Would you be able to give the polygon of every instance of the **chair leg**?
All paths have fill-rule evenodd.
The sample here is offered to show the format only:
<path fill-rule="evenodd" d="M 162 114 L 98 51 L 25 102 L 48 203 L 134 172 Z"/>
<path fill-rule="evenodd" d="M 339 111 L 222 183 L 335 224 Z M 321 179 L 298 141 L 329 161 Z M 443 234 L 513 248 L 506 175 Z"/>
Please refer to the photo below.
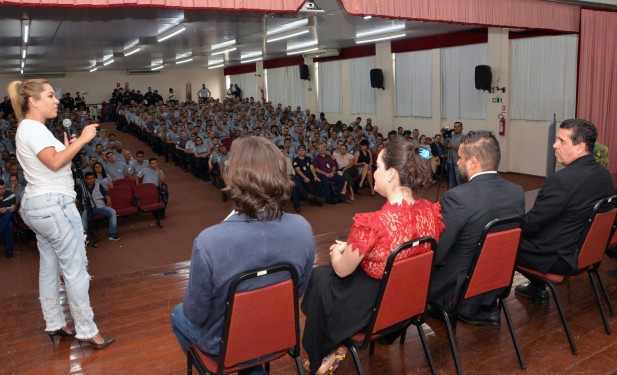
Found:
<path fill-rule="evenodd" d="M 303 367 L 301 362 L 301 358 L 298 356 L 296 356 L 295 359 L 296 366 L 298 374 L 300 375 L 304 375 Z"/>
<path fill-rule="evenodd" d="M 266 362 L 264 365 L 264 368 L 267 374 L 271 373 L 270 372 L 270 362 Z"/>
<path fill-rule="evenodd" d="M 460 375 L 462 374 L 462 370 L 460 364 L 457 351 L 452 324 L 450 323 L 450 319 L 446 311 L 441 307 L 441 311 L 444 318 L 444 323 L 446 326 L 448 337 L 449 342 L 453 358 L 455 363 L 456 373 Z"/>
<path fill-rule="evenodd" d="M 597 276 L 598 280 L 599 283 L 610 312 L 611 316 L 615 316 L 615 311 L 611 300 L 609 296 L 604 283 L 597 268 L 596 268 L 595 272 Z"/>
<path fill-rule="evenodd" d="M 509 311 L 505 302 L 500 298 L 499 300 L 499 304 L 503 310 L 510 333 L 515 349 L 520 365 L 521 369 L 526 369 L 526 366 L 523 355 L 521 351 L 517 336 L 510 316 Z"/>
<path fill-rule="evenodd" d="M 611 335 L 611 329 L 605 313 L 603 305 L 599 295 L 595 280 L 593 276 L 595 274 L 599 279 L 599 274 L 594 269 L 589 269 L 587 273 L 589 277 L 594 294 L 601 316 L 604 325 L 605 331 L 607 335 Z"/>
<path fill-rule="evenodd" d="M 419 325 L 416 325 L 425 354 L 427 360 L 429 364 L 431 372 L 433 375 L 437 374 L 437 372 L 431 352 L 427 342 L 426 337 L 421 324 L 417 324 Z"/>
<path fill-rule="evenodd" d="M 375 341 L 373 340 L 371 340 L 369 344 L 369 355 L 373 355 L 374 354 L 375 346 Z"/>
<path fill-rule="evenodd" d="M 189 349 L 187 352 L 187 375 L 192 375 L 192 373 L 193 363 L 191 350 Z"/>
<path fill-rule="evenodd" d="M 407 331 L 407 327 L 400 332 L 402 332 L 400 336 L 400 344 L 402 347 L 405 343 L 406 335 Z"/>
<path fill-rule="evenodd" d="M 578 352 L 573 338 L 563 310 L 557 293 L 555 288 L 551 282 L 546 283 L 551 291 L 562 323 L 563 327 L 571 348 L 572 353 L 577 356 Z"/>
<path fill-rule="evenodd" d="M 351 344 L 350 345 L 346 345 L 350 352 L 351 352 L 358 375 L 364 375 L 363 369 L 360 360 L 358 353 L 355 347 Z"/>
<path fill-rule="evenodd" d="M 159 211 L 153 211 L 153 215 L 155 216 L 155 224 L 161 228 L 162 228 L 162 226 L 160 222 L 160 215 Z"/>

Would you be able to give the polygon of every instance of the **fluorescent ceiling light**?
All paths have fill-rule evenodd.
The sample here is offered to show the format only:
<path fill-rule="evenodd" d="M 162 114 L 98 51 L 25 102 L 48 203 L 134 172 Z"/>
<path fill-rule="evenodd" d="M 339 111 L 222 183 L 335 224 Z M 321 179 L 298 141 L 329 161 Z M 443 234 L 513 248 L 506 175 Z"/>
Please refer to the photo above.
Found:
<path fill-rule="evenodd" d="M 126 57 L 136 53 L 140 51 L 141 50 L 141 46 L 135 46 L 135 47 L 128 49 L 124 51 L 124 56 Z"/>
<path fill-rule="evenodd" d="M 21 55 L 22 59 L 25 59 L 27 54 L 27 46 L 22 46 L 21 49 L 22 54 Z"/>
<path fill-rule="evenodd" d="M 165 66 L 163 65 L 159 65 L 157 66 L 153 66 L 149 69 L 152 71 L 159 70 L 163 68 Z"/>
<path fill-rule="evenodd" d="M 292 55 L 306 53 L 316 51 L 320 48 L 317 47 L 313 47 L 313 48 L 299 50 L 288 52 L 287 51 L 287 55 Z"/>
<path fill-rule="evenodd" d="M 283 25 L 271 28 L 267 30 L 266 31 L 266 35 L 268 36 L 280 33 L 308 25 L 308 18 L 297 20 Z"/>
<path fill-rule="evenodd" d="M 313 40 L 311 41 L 289 44 L 287 48 L 287 51 L 289 51 L 297 49 L 312 47 L 317 45 L 318 44 L 318 40 Z"/>
<path fill-rule="evenodd" d="M 188 57 L 190 58 L 186 58 L 184 59 L 178 60 L 174 63 L 179 64 L 180 64 L 188 62 L 193 61 L 193 57 Z"/>
<path fill-rule="evenodd" d="M 219 68 L 224 66 L 224 64 L 217 64 L 219 65 L 214 65 L 208 66 L 208 69 L 212 69 Z"/>
<path fill-rule="evenodd" d="M 379 36 L 373 36 L 375 37 L 357 39 L 355 40 L 356 44 L 368 43 L 381 41 L 393 39 L 402 37 L 406 36 L 406 33 L 394 33 L 396 34 L 391 34 Z"/>
<path fill-rule="evenodd" d="M 208 66 L 224 64 L 224 60 L 213 60 L 208 62 Z"/>
<path fill-rule="evenodd" d="M 356 38 L 360 38 L 375 35 L 392 32 L 400 30 L 402 30 L 405 28 L 405 24 L 403 22 L 402 24 L 398 24 L 380 28 L 367 31 L 358 33 L 356 33 Z"/>
<path fill-rule="evenodd" d="M 29 19 L 25 19 L 21 21 L 22 25 L 22 33 L 23 43 L 28 43 L 29 37 L 30 25 L 30 21 Z"/>
<path fill-rule="evenodd" d="M 269 43 L 281 40 L 290 38 L 307 33 L 310 31 L 307 29 L 303 29 L 305 30 L 293 31 L 289 33 L 281 34 L 271 38 L 267 39 L 267 43 Z"/>
<path fill-rule="evenodd" d="M 258 61 L 263 60 L 263 57 L 259 56 L 259 57 L 252 58 L 245 60 L 241 60 L 241 63 L 246 63 Z"/>
<path fill-rule="evenodd" d="M 160 34 L 156 36 L 158 42 L 161 42 L 170 38 L 180 33 L 185 32 L 186 28 L 184 24 L 180 24 L 176 26 L 175 26 Z"/>
<path fill-rule="evenodd" d="M 211 56 L 213 56 L 228 53 L 226 52 L 231 52 L 236 50 L 238 48 L 234 47 L 232 48 L 230 48 L 222 50 L 212 53 L 211 52 Z"/>
<path fill-rule="evenodd" d="M 367 16 L 362 17 L 366 20 L 370 19 L 373 17 L 369 15 Z"/>
<path fill-rule="evenodd" d="M 24 68 L 20 69 L 20 74 L 23 74 L 24 70 L 22 69 Z"/>
<path fill-rule="evenodd" d="M 97 71 L 98 67 L 95 66 L 91 68 L 90 67 L 89 72 L 92 72 Z"/>
<path fill-rule="evenodd" d="M 103 61 L 103 66 L 106 66 L 114 62 L 114 59 L 113 58 Z"/>
<path fill-rule="evenodd" d="M 236 43 L 236 39 L 233 39 L 228 41 L 212 45 L 211 47 L 211 51 L 212 51 L 226 47 L 237 44 Z"/>
<path fill-rule="evenodd" d="M 25 65 L 25 61 L 23 59 L 21 62 L 21 69 L 23 69 Z"/>
<path fill-rule="evenodd" d="M 254 57 L 258 57 L 262 56 L 262 52 L 261 51 L 258 51 L 254 52 L 249 52 L 243 55 L 241 53 L 241 60 L 246 59 L 248 59 Z"/>

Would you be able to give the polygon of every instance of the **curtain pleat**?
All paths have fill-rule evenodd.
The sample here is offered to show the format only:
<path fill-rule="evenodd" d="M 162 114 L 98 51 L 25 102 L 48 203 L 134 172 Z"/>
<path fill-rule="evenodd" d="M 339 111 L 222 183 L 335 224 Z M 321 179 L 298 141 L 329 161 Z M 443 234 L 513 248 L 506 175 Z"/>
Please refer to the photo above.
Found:
<path fill-rule="evenodd" d="M 210 9 L 233 10 L 279 12 L 293 12 L 298 10 L 304 2 L 304 0 L 0 0 L 0 5 L 35 6 L 53 6 L 76 7 L 109 7 L 113 6 L 148 7 L 163 7 L 187 9 Z"/>
<path fill-rule="evenodd" d="M 349 59 L 349 74 L 351 105 L 351 114 L 372 114 L 376 113 L 376 106 L 375 89 L 371 87 L 370 76 L 370 70 L 376 67 L 376 61 L 375 56 L 362 57 L 364 58 Z"/>
<path fill-rule="evenodd" d="M 574 117 L 575 113 L 578 35 L 563 35 L 559 36 L 540 37 L 511 40 L 511 119 L 550 121 L 555 113 L 560 120 Z"/>
<path fill-rule="evenodd" d="M 583 9 L 581 13 L 581 20 L 578 87 L 577 108 L 577 117 L 592 121 L 598 129 L 598 141 L 607 145 L 609 149 L 609 169 L 612 173 L 617 172 L 617 104 L 617 47 L 615 41 L 615 35 L 617 35 L 617 12 L 611 12 Z"/>
<path fill-rule="evenodd" d="M 318 63 L 318 89 L 319 111 L 329 113 L 342 113 L 342 90 L 341 61 L 337 59 L 337 61 Z"/>
<path fill-rule="evenodd" d="M 304 89 L 304 81 L 300 79 L 299 67 L 295 65 L 286 67 L 270 69 L 266 69 L 267 75 L 267 84 L 268 100 L 272 102 L 275 107 L 279 102 L 284 106 L 291 106 L 295 109 L 296 105 L 305 108 L 306 99 Z"/>
<path fill-rule="evenodd" d="M 354 15 L 364 15 L 381 16 L 398 19 L 426 20 L 481 25 L 556 30 L 562 31 L 579 32 L 579 6 L 546 1 L 530 0 L 440 0 L 421 1 L 381 0 L 339 0 L 347 11 Z"/>
<path fill-rule="evenodd" d="M 398 116 L 432 117 L 432 50 L 400 53 L 395 55 L 396 114 Z"/>
<path fill-rule="evenodd" d="M 445 48 L 441 50 L 441 88 L 442 110 L 442 118 L 455 119 L 486 119 L 486 103 L 485 92 L 475 88 L 475 66 L 480 65 L 486 65 L 487 59 L 487 43 L 477 44 L 457 47 Z"/>
<path fill-rule="evenodd" d="M 258 102 L 261 96 L 258 93 L 255 74 L 254 72 L 235 75 L 231 75 L 231 83 L 238 84 L 242 92 L 242 97 L 247 98 L 254 97 Z"/>

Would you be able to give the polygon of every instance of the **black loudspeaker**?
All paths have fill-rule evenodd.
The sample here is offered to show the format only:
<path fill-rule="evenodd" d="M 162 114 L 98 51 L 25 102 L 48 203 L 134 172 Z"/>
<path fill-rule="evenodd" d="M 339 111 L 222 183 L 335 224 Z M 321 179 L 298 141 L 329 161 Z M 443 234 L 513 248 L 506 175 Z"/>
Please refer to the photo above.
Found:
<path fill-rule="evenodd" d="M 300 78 L 303 80 L 309 80 L 309 69 L 307 64 L 300 64 L 299 67 Z"/>
<path fill-rule="evenodd" d="M 381 69 L 371 69 L 370 71 L 370 75 L 371 87 L 374 88 L 378 88 L 385 89 L 384 84 L 384 82 L 383 73 Z"/>
<path fill-rule="evenodd" d="M 492 74 L 491 67 L 487 65 L 479 65 L 475 67 L 475 85 L 476 89 L 490 91 L 491 89 L 492 78 Z"/>

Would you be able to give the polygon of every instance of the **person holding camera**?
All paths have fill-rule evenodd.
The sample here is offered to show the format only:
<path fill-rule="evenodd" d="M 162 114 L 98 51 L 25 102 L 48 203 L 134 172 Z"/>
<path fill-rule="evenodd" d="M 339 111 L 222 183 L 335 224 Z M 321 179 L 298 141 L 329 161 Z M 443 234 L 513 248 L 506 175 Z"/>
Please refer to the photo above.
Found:
<path fill-rule="evenodd" d="M 449 138 L 446 133 L 444 137 L 447 150 L 447 167 L 449 179 L 449 190 L 463 183 L 460 178 L 457 163 L 459 159 L 458 152 L 459 147 L 464 136 L 463 131 L 463 126 L 462 122 L 458 121 L 454 123 L 454 130 Z"/>

